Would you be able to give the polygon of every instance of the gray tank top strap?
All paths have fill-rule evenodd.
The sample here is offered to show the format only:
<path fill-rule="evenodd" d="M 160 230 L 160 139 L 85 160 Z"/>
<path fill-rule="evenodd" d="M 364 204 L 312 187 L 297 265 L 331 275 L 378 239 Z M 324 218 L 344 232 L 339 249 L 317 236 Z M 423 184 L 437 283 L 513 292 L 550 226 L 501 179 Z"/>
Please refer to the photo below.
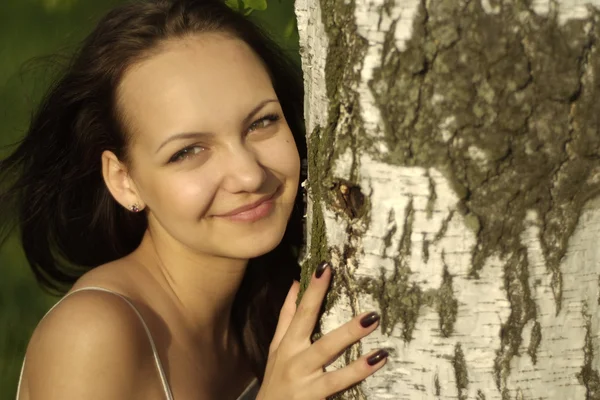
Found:
<path fill-rule="evenodd" d="M 48 311 L 44 317 L 50 313 L 63 300 L 69 296 L 80 291 L 91 290 L 100 291 L 113 294 L 121 298 L 131 307 L 138 317 L 144 328 L 151 346 L 156 367 L 158 371 L 163 389 L 165 393 L 165 398 L 168 400 L 173 400 L 173 396 L 160 360 L 156 346 L 148 326 L 139 311 L 131 301 L 125 296 L 113 291 L 99 287 L 84 287 L 70 292 L 61 299 Z M 17 395 L 16 399 L 19 400 L 22 378 L 26 360 L 24 357 L 17 389 Z"/>
<path fill-rule="evenodd" d="M 255 400 L 258 393 L 259 388 L 258 380 L 254 379 L 246 388 L 243 393 L 239 396 L 237 400 Z"/>

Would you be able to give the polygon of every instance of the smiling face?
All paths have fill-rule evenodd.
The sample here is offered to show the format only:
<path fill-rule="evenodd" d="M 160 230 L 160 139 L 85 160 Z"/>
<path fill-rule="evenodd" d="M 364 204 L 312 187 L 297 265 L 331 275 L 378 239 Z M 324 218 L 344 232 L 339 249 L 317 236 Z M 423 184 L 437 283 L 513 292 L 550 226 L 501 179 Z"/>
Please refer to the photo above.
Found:
<path fill-rule="evenodd" d="M 130 136 L 128 183 L 122 184 L 105 172 L 105 180 L 116 199 L 127 208 L 135 201 L 147 209 L 149 228 L 154 237 L 181 244 L 196 253 L 229 258 L 252 258 L 272 250 L 283 237 L 297 192 L 300 170 L 300 161 L 294 139 L 285 119 L 267 71 L 261 61 L 246 43 L 221 34 L 203 34 L 164 43 L 157 53 L 130 68 L 123 78 L 118 90 L 118 103 Z"/>

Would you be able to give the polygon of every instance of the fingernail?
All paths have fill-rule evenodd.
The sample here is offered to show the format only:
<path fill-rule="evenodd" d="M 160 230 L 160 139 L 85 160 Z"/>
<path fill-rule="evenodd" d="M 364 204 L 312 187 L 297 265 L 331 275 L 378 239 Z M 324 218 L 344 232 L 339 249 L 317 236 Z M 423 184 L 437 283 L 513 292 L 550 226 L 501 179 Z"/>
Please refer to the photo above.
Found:
<path fill-rule="evenodd" d="M 363 328 L 367 328 L 371 326 L 378 321 L 379 321 L 380 317 L 376 312 L 372 312 L 364 316 L 360 321 L 360 323 Z"/>
<path fill-rule="evenodd" d="M 315 273 L 315 276 L 317 279 L 321 277 L 327 267 L 330 267 L 330 265 L 328 262 L 324 261 L 317 266 Z"/>
<path fill-rule="evenodd" d="M 382 349 L 377 352 L 368 358 L 367 361 L 368 365 L 373 366 L 377 364 L 383 360 L 388 357 L 389 353 L 385 350 Z"/>

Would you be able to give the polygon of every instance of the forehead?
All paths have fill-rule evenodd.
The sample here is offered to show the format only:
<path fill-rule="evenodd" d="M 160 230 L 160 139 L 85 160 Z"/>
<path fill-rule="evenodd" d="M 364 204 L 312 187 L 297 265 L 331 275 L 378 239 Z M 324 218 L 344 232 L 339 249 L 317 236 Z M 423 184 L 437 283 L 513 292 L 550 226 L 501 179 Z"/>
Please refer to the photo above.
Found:
<path fill-rule="evenodd" d="M 193 118 L 199 115 L 214 116 L 222 113 L 225 106 L 229 109 L 251 107 L 266 96 L 272 96 L 274 92 L 267 70 L 261 60 L 247 44 L 241 40 L 220 34 L 209 33 L 164 42 L 154 54 L 133 66 L 125 73 L 117 91 L 119 107 L 125 114 L 125 119 L 135 127 L 152 121 L 160 126 L 160 118 L 169 120 Z M 144 121 L 139 121 L 142 114 Z M 170 121 L 162 121 L 168 125 Z"/>

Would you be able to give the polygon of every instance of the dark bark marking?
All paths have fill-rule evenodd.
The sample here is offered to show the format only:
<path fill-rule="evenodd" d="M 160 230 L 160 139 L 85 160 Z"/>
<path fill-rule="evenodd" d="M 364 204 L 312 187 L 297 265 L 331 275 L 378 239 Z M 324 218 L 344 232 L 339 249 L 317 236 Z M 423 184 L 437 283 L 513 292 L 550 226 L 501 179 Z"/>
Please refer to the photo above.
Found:
<path fill-rule="evenodd" d="M 437 199 L 437 194 L 435 189 L 435 185 L 434 181 L 429 172 L 429 171 L 425 172 L 429 182 L 429 195 L 426 207 L 427 215 L 428 218 L 432 218 L 431 217 L 433 213 L 435 202 Z"/>
<path fill-rule="evenodd" d="M 600 304 L 600 275 L 599 273 L 598 280 L 598 297 L 597 302 L 599 306 Z"/>
<path fill-rule="evenodd" d="M 394 261 L 395 268 L 392 277 L 386 277 L 384 269 L 378 278 L 363 278 L 358 285 L 367 293 L 371 294 L 378 303 L 381 313 L 381 330 L 386 334 L 391 334 L 396 324 L 402 322 L 402 337 L 406 342 L 410 342 L 418 317 L 421 306 L 426 300 L 428 295 L 423 293 L 419 286 L 410 282 L 411 271 L 409 265 L 411 254 L 411 239 L 413 232 L 414 211 L 412 198 L 406 206 L 405 215 L 405 220 L 401 237 L 399 241 L 399 255 Z"/>
<path fill-rule="evenodd" d="M 433 241 L 436 243 L 444 237 L 445 233 L 446 233 L 450 222 L 454 216 L 455 212 L 453 209 L 448 215 L 442 222 L 440 229 L 436 234 Z"/>
<path fill-rule="evenodd" d="M 585 322 L 585 340 L 583 349 L 584 353 L 584 364 L 580 372 L 577 376 L 579 381 L 586 389 L 586 400 L 600 400 L 600 376 L 599 371 L 593 368 L 594 348 L 593 338 L 597 335 L 593 334 L 592 328 L 591 315 L 589 314 L 587 304 L 584 304 L 582 312 Z"/>
<path fill-rule="evenodd" d="M 422 242 L 422 252 L 423 256 L 422 257 L 423 261 L 425 264 L 428 263 L 429 259 L 429 247 L 431 243 L 430 242 L 427 238 L 426 240 L 426 235 L 427 234 L 423 233 Z"/>
<path fill-rule="evenodd" d="M 383 242 L 385 246 L 383 253 L 383 257 L 387 257 L 387 253 L 388 247 L 389 249 L 392 244 L 392 239 L 394 235 L 395 235 L 397 231 L 397 227 L 395 221 L 395 213 L 393 208 L 391 208 L 388 215 L 388 223 L 390 226 L 389 230 L 386 233 L 383 239 Z"/>
<path fill-rule="evenodd" d="M 452 360 L 452 364 L 454 369 L 456 386 L 459 400 L 467 400 L 468 396 L 468 385 L 469 383 L 467 366 L 462 349 L 460 343 L 456 343 L 454 354 Z"/>
<path fill-rule="evenodd" d="M 452 335 L 458 312 L 458 302 L 454 295 L 452 280 L 454 279 L 448 271 L 446 264 L 443 271 L 442 284 L 438 291 L 438 303 L 439 325 L 442 336 L 447 338 Z"/>
<path fill-rule="evenodd" d="M 533 365 L 536 365 L 537 361 L 537 351 L 541 342 L 542 338 L 542 332 L 540 322 L 536 321 L 532 329 L 530 338 L 530 342 L 528 348 L 528 353 L 531 358 Z"/>
<path fill-rule="evenodd" d="M 444 337 L 450 337 L 453 331 L 458 311 L 458 302 L 454 295 L 451 275 L 445 266 L 440 289 L 424 291 L 416 284 L 410 282 L 411 272 L 409 262 L 411 255 L 411 238 L 413 234 L 412 228 L 414 217 L 413 203 L 412 199 L 407 205 L 405 212 L 405 221 L 402 235 L 399 241 L 399 256 L 395 261 L 395 268 L 394 273 L 391 277 L 387 277 L 383 268 L 378 279 L 365 278 L 360 281 L 359 286 L 364 292 L 372 295 L 377 302 L 382 313 L 381 328 L 384 333 L 391 334 L 397 323 L 402 323 L 402 338 L 407 342 L 411 341 L 421 307 L 425 305 L 433 307 L 437 310 L 439 317 L 440 334 Z"/>
<path fill-rule="evenodd" d="M 513 357 L 519 355 L 519 348 L 523 340 L 522 335 L 525 325 L 536 317 L 536 306 L 531 294 L 529 286 L 529 277 L 527 251 L 522 249 L 506 262 L 504 270 L 504 287 L 506 291 L 508 299 L 511 305 L 511 310 L 508 319 L 501 327 L 500 336 L 501 344 L 494 361 L 494 368 L 496 376 L 496 384 L 499 390 L 501 390 L 506 387 L 506 380 L 510 374 L 510 364 Z M 534 344 L 534 350 L 537 350 L 537 345 Z"/>

